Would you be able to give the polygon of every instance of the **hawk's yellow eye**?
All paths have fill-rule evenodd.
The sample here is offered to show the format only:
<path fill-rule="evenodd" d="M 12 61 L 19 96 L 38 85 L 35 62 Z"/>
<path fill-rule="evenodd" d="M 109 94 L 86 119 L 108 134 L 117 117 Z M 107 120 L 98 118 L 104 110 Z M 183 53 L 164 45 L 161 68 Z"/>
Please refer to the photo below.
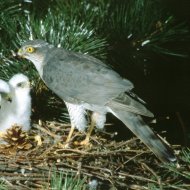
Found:
<path fill-rule="evenodd" d="M 29 53 L 31 53 L 35 51 L 36 50 L 32 47 L 29 47 L 25 50 Z"/>

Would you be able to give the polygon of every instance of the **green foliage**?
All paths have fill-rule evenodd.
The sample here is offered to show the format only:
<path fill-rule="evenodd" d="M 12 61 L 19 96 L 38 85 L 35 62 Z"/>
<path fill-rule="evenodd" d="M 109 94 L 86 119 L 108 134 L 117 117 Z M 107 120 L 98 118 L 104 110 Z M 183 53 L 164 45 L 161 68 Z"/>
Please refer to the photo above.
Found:
<path fill-rule="evenodd" d="M 94 25 L 94 20 L 97 16 L 95 10 L 93 13 L 90 9 L 86 9 L 87 4 L 75 0 L 73 4 L 71 1 L 56 1 L 55 4 L 46 10 L 43 15 L 38 12 L 35 7 L 37 2 L 28 1 L 28 3 L 13 1 L 10 8 L 10 2 L 0 4 L 2 12 L 1 13 L 2 20 L 0 22 L 0 31 L 2 34 L 0 40 L 0 46 L 1 50 L 0 59 L 0 78 L 8 80 L 13 75 L 16 73 L 21 72 L 27 75 L 31 79 L 33 86 L 33 102 L 40 107 L 35 109 L 38 114 L 42 111 L 47 110 L 51 110 L 56 104 L 61 113 L 63 105 L 60 106 L 60 101 L 55 95 L 53 99 L 55 104 L 52 104 L 52 93 L 47 90 L 41 80 L 40 82 L 39 76 L 33 65 L 24 60 L 19 59 L 13 56 L 11 51 L 16 52 L 24 41 L 38 38 L 43 39 L 57 46 L 76 51 L 90 54 L 101 59 L 105 59 L 107 43 L 105 38 L 97 34 Z M 50 108 L 43 108 L 39 105 L 46 105 Z M 46 98 L 44 99 L 44 94 L 46 94 Z M 56 116 L 52 117 L 56 119 Z"/>
<path fill-rule="evenodd" d="M 85 181 L 85 177 L 82 181 L 80 178 L 68 175 L 64 176 L 63 172 L 54 172 L 51 178 L 51 189 L 54 190 L 85 190 L 86 188 Z"/>
<path fill-rule="evenodd" d="M 6 184 L 6 180 L 3 178 L 1 178 L 0 181 L 0 190 L 7 190 L 8 188 L 8 186 Z"/>
<path fill-rule="evenodd" d="M 190 166 L 190 148 L 185 148 L 187 149 L 182 150 L 182 156 L 181 157 L 183 161 L 189 163 Z M 189 172 L 189 174 L 190 174 L 190 173 Z"/>
<path fill-rule="evenodd" d="M 164 164 L 163 167 L 163 176 L 166 175 L 170 176 L 174 179 L 176 179 L 175 182 L 171 183 L 163 183 L 160 185 L 164 188 L 162 189 L 173 189 L 184 190 L 189 189 L 190 186 L 188 182 L 190 181 L 190 172 L 189 172 L 187 167 L 190 163 L 190 150 L 189 148 L 185 148 L 187 149 L 182 150 L 179 157 L 180 161 L 180 164 Z M 159 188 L 157 187 L 161 187 L 152 183 L 152 187 L 154 186 L 153 190 Z"/>
<path fill-rule="evenodd" d="M 184 44 L 189 42 L 190 38 L 189 27 L 184 23 L 178 22 L 175 18 L 164 6 L 161 1 L 157 0 L 131 0 L 125 1 L 121 0 L 120 3 L 116 3 L 116 1 L 112 0 L 109 6 L 109 10 L 105 20 L 101 27 L 101 31 L 103 30 L 105 34 L 109 34 L 108 37 L 109 42 L 112 48 L 110 53 L 112 58 L 118 60 L 122 57 L 121 63 L 125 62 L 132 63 L 138 63 L 142 65 L 143 61 L 148 58 L 154 54 L 182 57 L 184 58 L 188 57 L 188 50 Z"/>
<path fill-rule="evenodd" d="M 174 165 L 165 165 L 165 166 L 169 171 L 173 172 L 174 175 L 182 177 L 183 179 L 189 181 L 190 179 L 190 172 L 189 172 L 185 170 L 184 169 L 182 166 L 177 167 Z M 185 163 L 190 164 L 190 149 L 187 148 L 186 150 L 182 150 L 182 152 L 180 153 L 182 153 L 180 157 L 181 157 L 181 158 Z"/>
<path fill-rule="evenodd" d="M 32 80 L 34 99 L 41 99 L 47 94 L 46 102 L 42 101 L 44 104 L 52 105 L 49 98 L 53 96 L 45 87 L 34 67 L 26 61 L 13 56 L 11 52 L 16 52 L 23 42 L 30 39 L 41 38 L 57 46 L 76 51 L 90 54 L 100 59 L 105 61 L 108 55 L 110 62 L 110 57 L 117 63 L 121 62 L 124 66 L 131 63 L 139 63 L 143 66 L 142 61 L 154 53 L 159 54 L 163 54 L 171 56 L 176 56 L 187 57 L 186 50 L 181 44 L 189 40 L 189 31 L 184 23 L 178 23 L 175 19 L 163 6 L 159 0 L 119 0 L 100 0 L 96 1 L 88 0 L 81 1 L 75 0 L 57 0 L 53 1 L 49 0 L 45 1 L 29 0 L 27 1 L 19 0 L 0 1 L 0 14 L 1 18 L 0 23 L 0 78 L 8 80 L 14 73 L 22 72 L 28 76 Z M 54 101 L 59 101 L 55 95 Z M 35 101 L 39 106 L 41 102 Z M 179 43 L 174 46 L 173 43 Z"/>
<path fill-rule="evenodd" d="M 9 37 L 5 38 L 10 40 L 8 44 L 6 39 L 1 38 L 2 45 L 6 45 L 3 47 L 13 47 L 17 49 L 21 44 L 23 42 L 30 39 L 41 38 L 53 44 L 64 47 L 71 50 L 80 51 L 85 53 L 89 53 L 100 58 L 105 57 L 105 53 L 106 42 L 105 38 L 98 36 L 95 31 L 93 24 L 94 19 L 97 15 L 90 10 L 86 10 L 82 2 L 76 1 L 73 3 L 69 3 L 69 5 L 67 1 L 64 3 L 58 3 L 57 6 L 52 6 L 43 17 L 37 17 L 36 12 L 32 12 L 24 9 L 19 6 L 20 13 L 13 15 L 13 18 L 9 18 L 7 15 L 3 14 L 2 15 L 4 22 L 1 23 L 1 28 L 3 28 L 3 32 Z"/>
<path fill-rule="evenodd" d="M 17 2 L 13 0 L 14 1 L 1 1 L 0 6 L 0 17 L 1 15 L 0 24 L 0 37 L 1 35 L 0 41 L 1 55 L 2 53 L 2 52 L 6 51 L 6 49 L 10 47 L 9 44 L 9 43 L 11 40 L 11 33 L 14 32 L 14 36 L 15 35 L 15 31 L 11 31 L 12 30 L 11 26 L 7 31 L 7 23 L 11 23 L 12 22 L 11 19 L 16 15 L 20 13 L 21 9 L 21 7 L 18 1 Z"/>

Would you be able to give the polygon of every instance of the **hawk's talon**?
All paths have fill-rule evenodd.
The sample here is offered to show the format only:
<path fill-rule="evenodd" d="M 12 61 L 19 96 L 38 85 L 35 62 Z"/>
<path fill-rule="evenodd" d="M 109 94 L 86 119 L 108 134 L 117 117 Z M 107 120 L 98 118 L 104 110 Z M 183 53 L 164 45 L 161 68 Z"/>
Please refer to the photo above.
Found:
<path fill-rule="evenodd" d="M 80 141 L 75 141 L 73 144 L 76 146 L 91 146 L 91 144 L 89 140 L 90 139 L 83 139 L 85 140 L 78 142 Z"/>
<path fill-rule="evenodd" d="M 89 139 L 86 139 L 82 141 L 81 140 L 80 145 L 87 146 L 91 143 L 90 142 Z"/>
<path fill-rule="evenodd" d="M 59 148 L 65 149 L 70 148 L 70 146 L 69 142 L 67 142 L 63 144 L 59 142 L 58 145 Z"/>

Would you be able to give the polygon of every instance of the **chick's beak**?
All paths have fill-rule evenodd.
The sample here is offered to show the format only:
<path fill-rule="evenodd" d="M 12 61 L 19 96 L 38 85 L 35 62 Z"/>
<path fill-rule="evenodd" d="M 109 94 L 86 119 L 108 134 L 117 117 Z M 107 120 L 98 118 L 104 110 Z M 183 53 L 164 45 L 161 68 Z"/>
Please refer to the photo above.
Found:
<path fill-rule="evenodd" d="M 27 82 L 27 87 L 29 88 L 33 87 L 32 86 L 30 82 Z"/>
<path fill-rule="evenodd" d="M 27 88 L 31 88 L 31 83 L 29 81 L 23 84 L 25 85 L 22 87 Z"/>
<path fill-rule="evenodd" d="M 5 95 L 4 99 L 8 101 L 8 102 L 12 102 L 12 98 L 11 95 L 7 94 L 8 95 Z"/>

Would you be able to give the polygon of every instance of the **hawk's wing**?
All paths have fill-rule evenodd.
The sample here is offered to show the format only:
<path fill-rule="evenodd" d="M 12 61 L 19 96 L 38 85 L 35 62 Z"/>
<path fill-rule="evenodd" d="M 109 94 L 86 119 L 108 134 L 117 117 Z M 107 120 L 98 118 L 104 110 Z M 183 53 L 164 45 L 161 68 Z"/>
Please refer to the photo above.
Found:
<path fill-rule="evenodd" d="M 47 56 L 46 63 L 43 70 L 43 74 L 42 78 L 50 89 L 52 90 L 60 97 L 67 102 L 67 99 L 74 99 L 79 102 L 86 102 L 90 104 L 104 105 L 112 99 L 116 97 L 121 93 L 132 89 L 133 85 L 130 81 L 123 79 L 114 71 L 104 64 L 99 60 L 93 57 L 85 55 L 78 53 L 69 52 L 62 49 L 52 49 L 51 54 Z"/>
<path fill-rule="evenodd" d="M 145 106 L 129 97 L 124 95 L 124 92 L 129 91 L 133 88 L 133 84 L 129 81 L 120 77 L 117 73 L 110 68 L 99 60 L 93 57 L 83 54 L 66 51 L 62 49 L 51 49 L 51 55 L 45 60 L 46 64 L 43 71 L 43 79 L 49 88 L 56 93 L 59 97 L 68 102 L 73 103 L 85 103 L 103 106 L 110 102 L 112 100 L 121 106 L 125 106 L 127 111 L 134 112 L 139 114 L 149 116 L 153 116 L 145 107 Z"/>

